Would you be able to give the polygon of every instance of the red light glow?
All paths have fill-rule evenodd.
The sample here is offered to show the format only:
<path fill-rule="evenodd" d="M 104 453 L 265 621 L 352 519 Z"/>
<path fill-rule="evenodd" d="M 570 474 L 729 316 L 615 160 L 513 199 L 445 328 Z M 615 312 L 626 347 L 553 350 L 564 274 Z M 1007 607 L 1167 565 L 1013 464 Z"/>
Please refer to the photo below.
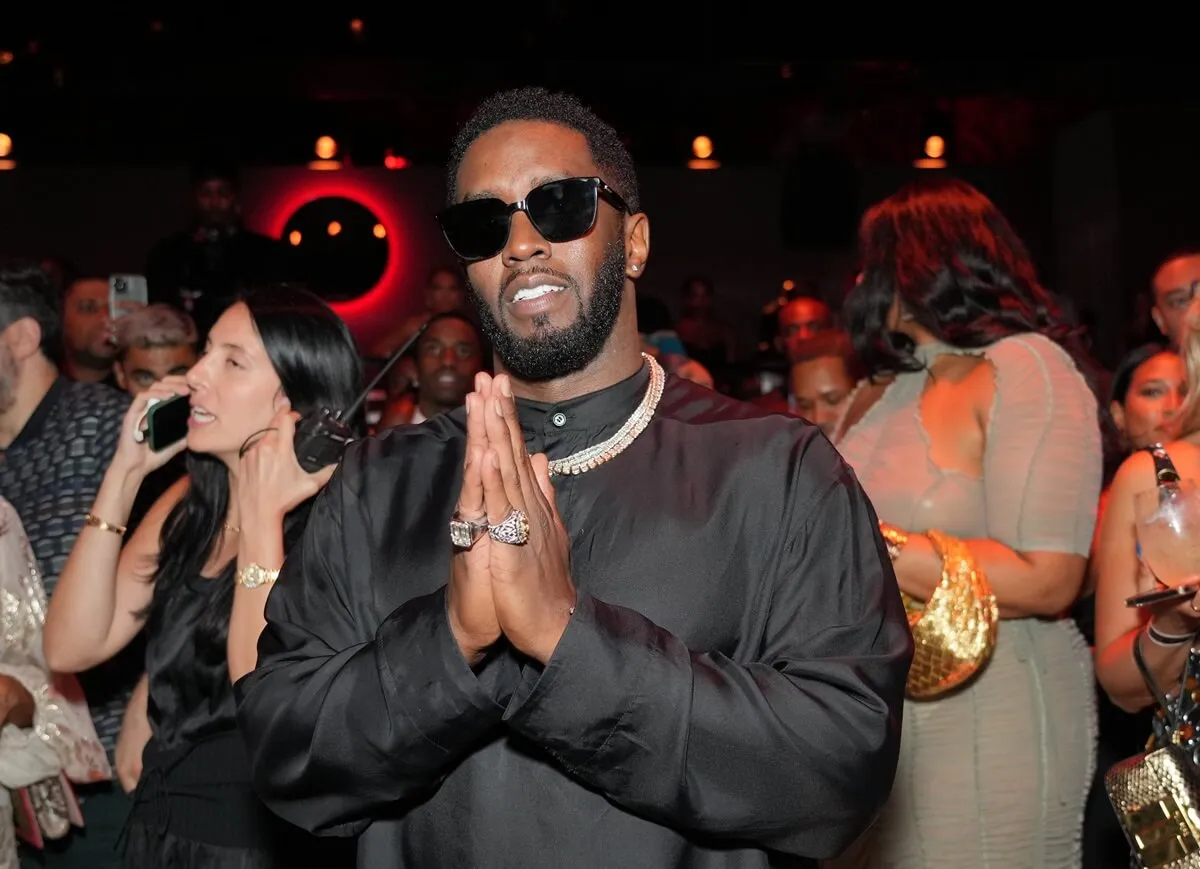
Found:
<path fill-rule="evenodd" d="M 272 237 L 281 238 L 288 221 L 299 208 L 312 201 L 327 197 L 343 197 L 359 203 L 375 214 L 386 229 L 388 260 L 385 272 L 376 285 L 356 299 L 332 304 L 333 309 L 353 327 L 359 323 L 366 327 L 371 320 L 389 317 L 401 302 L 397 292 L 402 270 L 408 259 L 402 215 L 395 202 L 372 186 L 369 176 L 346 172 L 328 173 L 322 172 L 299 175 L 286 186 L 286 194 L 270 202 L 264 210 L 264 227 Z"/>

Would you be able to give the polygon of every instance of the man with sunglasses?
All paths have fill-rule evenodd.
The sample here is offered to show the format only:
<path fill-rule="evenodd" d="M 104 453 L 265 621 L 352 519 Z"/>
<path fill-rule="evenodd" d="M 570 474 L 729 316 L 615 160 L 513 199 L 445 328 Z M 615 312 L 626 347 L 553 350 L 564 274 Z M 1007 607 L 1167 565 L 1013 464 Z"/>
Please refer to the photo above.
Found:
<path fill-rule="evenodd" d="M 500 373 L 479 375 L 463 409 L 353 445 L 314 510 L 268 604 L 258 669 L 240 684 L 240 716 L 262 798 L 285 819 L 313 831 L 359 837 L 359 865 L 443 867 L 800 867 L 837 854 L 866 827 L 890 791 L 912 639 L 875 515 L 853 476 L 816 428 L 794 418 L 764 413 L 664 373 L 641 349 L 633 289 L 649 258 L 649 231 L 632 162 L 616 133 L 572 97 L 530 89 L 494 95 L 459 133 L 449 170 L 450 205 L 439 217 L 447 242 L 463 261 Z"/>

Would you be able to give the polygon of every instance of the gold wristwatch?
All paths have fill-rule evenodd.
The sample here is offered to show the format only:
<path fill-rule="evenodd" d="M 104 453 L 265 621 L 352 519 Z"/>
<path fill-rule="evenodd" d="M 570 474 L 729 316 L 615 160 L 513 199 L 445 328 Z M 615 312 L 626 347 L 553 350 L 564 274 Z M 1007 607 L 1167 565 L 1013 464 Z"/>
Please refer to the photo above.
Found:
<path fill-rule="evenodd" d="M 248 589 L 252 589 L 275 582 L 280 573 L 280 569 L 267 569 L 255 563 L 250 563 L 239 569 L 236 576 L 236 583 Z"/>

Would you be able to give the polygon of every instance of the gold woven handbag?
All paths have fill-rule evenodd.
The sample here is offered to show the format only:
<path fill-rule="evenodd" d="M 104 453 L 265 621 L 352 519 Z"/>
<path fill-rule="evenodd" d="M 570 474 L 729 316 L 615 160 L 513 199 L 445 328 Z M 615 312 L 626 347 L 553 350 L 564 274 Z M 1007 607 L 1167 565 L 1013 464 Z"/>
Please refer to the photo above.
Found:
<path fill-rule="evenodd" d="M 1154 723 L 1155 734 L 1148 747 L 1160 746 L 1114 765 L 1105 776 L 1105 788 L 1131 848 L 1135 865 L 1147 869 L 1200 869 L 1200 768 L 1197 764 L 1200 746 L 1194 721 L 1199 707 L 1196 701 L 1199 685 L 1196 674 L 1200 669 L 1200 652 L 1195 647 L 1190 651 L 1181 676 L 1181 691 L 1171 703 L 1144 663 L 1140 635 L 1132 645 L 1135 661 L 1158 705 Z"/>
<path fill-rule="evenodd" d="M 934 699 L 962 686 L 978 674 L 989 659 L 994 648 L 999 615 L 997 603 L 982 568 L 978 566 L 965 542 L 931 529 L 926 533 L 943 563 L 942 579 L 928 601 L 923 604 L 904 594 L 904 601 L 915 645 L 914 656 L 906 686 L 907 697 L 914 700 Z"/>
<path fill-rule="evenodd" d="M 1119 762 L 1105 776 L 1105 787 L 1132 849 L 1137 865 L 1146 869 L 1200 869 L 1200 824 L 1197 769 L 1186 747 L 1172 744 L 1151 752 Z"/>

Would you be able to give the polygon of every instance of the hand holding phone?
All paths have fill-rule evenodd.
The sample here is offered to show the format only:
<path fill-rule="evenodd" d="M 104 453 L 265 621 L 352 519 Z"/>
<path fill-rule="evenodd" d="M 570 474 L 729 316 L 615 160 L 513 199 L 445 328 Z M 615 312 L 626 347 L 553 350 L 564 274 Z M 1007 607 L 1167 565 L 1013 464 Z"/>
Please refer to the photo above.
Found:
<path fill-rule="evenodd" d="M 148 286 L 146 278 L 140 275 L 115 274 L 109 277 L 109 313 L 111 321 L 148 305 Z"/>
<path fill-rule="evenodd" d="M 1173 587 L 1163 587 L 1126 598 L 1126 607 L 1140 608 L 1168 602 L 1181 601 L 1194 596 L 1200 591 L 1200 581 Z"/>
<path fill-rule="evenodd" d="M 188 395 L 184 394 L 164 400 L 153 398 L 148 401 L 145 417 L 145 429 L 135 430 L 135 439 L 144 439 L 152 452 L 159 453 L 186 438 L 191 409 Z"/>
<path fill-rule="evenodd" d="M 110 472 L 135 479 L 142 477 L 165 464 L 186 447 L 187 426 L 190 415 L 189 392 L 185 377 L 173 376 L 162 380 L 135 396 L 126 413 L 116 451 L 110 466 Z"/>

